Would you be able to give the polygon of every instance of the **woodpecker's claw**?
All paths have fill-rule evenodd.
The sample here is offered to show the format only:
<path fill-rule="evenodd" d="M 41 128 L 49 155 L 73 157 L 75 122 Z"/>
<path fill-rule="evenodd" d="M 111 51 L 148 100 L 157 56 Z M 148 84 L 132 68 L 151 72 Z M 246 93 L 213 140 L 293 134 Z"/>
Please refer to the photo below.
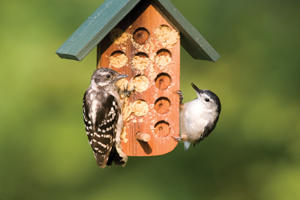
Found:
<path fill-rule="evenodd" d="M 126 89 L 124 92 L 123 92 L 126 97 L 129 97 L 131 94 L 133 92 Z"/>
<path fill-rule="evenodd" d="M 118 92 L 120 96 L 121 95 L 124 97 L 129 97 L 133 91 L 131 91 L 126 88 L 127 89 L 121 90 L 119 88 Z"/>

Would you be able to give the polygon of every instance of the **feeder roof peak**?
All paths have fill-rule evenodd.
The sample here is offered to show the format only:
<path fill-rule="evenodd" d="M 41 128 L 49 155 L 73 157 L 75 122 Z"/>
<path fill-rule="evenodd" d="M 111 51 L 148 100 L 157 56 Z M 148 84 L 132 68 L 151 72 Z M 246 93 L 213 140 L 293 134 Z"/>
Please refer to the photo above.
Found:
<path fill-rule="evenodd" d="M 77 60 L 82 60 L 93 48 L 97 46 L 112 29 L 133 9 L 140 3 L 142 3 L 146 0 L 107 0 L 85 21 L 56 52 L 61 58 Z M 199 32 L 177 9 L 169 0 L 148 0 L 149 2 L 154 4 L 175 27 L 179 30 L 181 38 L 181 44 L 192 57 L 196 59 L 215 61 L 219 58 L 219 54 L 214 49 Z"/>

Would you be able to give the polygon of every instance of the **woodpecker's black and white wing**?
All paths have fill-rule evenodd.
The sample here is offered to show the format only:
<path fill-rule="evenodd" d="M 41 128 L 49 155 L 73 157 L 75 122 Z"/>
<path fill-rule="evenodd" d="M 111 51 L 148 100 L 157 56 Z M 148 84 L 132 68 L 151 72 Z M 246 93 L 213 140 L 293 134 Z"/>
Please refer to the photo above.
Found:
<path fill-rule="evenodd" d="M 84 121 L 89 142 L 91 146 L 98 164 L 100 167 L 104 167 L 108 164 L 111 164 L 111 161 L 108 162 L 109 158 L 112 159 L 111 153 L 115 154 L 114 146 L 115 142 L 116 132 L 116 128 L 118 121 L 121 112 L 115 97 L 106 93 L 94 93 L 90 94 L 88 89 L 84 94 L 83 103 L 83 109 Z M 93 98 L 90 97 L 93 96 Z"/>

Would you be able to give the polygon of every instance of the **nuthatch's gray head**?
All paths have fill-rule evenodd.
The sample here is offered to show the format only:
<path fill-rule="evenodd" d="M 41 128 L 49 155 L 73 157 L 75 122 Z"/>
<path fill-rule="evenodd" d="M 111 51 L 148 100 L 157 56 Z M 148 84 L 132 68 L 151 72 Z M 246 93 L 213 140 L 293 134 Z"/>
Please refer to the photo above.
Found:
<path fill-rule="evenodd" d="M 191 83 L 192 86 L 195 91 L 196 91 L 198 99 L 202 103 L 205 108 L 209 110 L 213 110 L 217 112 L 218 113 L 220 113 L 221 109 L 221 104 L 219 99 L 217 95 L 211 91 L 209 90 L 204 90 L 200 89 L 193 83 Z"/>

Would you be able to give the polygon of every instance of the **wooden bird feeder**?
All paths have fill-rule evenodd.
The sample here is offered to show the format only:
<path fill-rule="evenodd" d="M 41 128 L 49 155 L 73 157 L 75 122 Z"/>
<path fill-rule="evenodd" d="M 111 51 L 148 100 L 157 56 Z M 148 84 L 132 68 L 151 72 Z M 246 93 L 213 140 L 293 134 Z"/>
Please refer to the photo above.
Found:
<path fill-rule="evenodd" d="M 62 58 L 81 60 L 97 45 L 97 67 L 104 66 L 129 76 L 126 80 L 121 80 L 117 84 L 121 91 L 131 91 L 129 96 L 121 95 L 123 102 L 123 113 L 124 128 L 121 136 L 123 151 L 129 156 L 152 156 L 165 154 L 173 150 L 178 142 L 173 138 L 179 136 L 179 97 L 176 92 L 180 89 L 180 43 L 194 59 L 215 61 L 219 58 L 218 54 L 193 26 L 188 22 L 169 0 L 106 0 L 73 34 L 56 52 Z"/>

